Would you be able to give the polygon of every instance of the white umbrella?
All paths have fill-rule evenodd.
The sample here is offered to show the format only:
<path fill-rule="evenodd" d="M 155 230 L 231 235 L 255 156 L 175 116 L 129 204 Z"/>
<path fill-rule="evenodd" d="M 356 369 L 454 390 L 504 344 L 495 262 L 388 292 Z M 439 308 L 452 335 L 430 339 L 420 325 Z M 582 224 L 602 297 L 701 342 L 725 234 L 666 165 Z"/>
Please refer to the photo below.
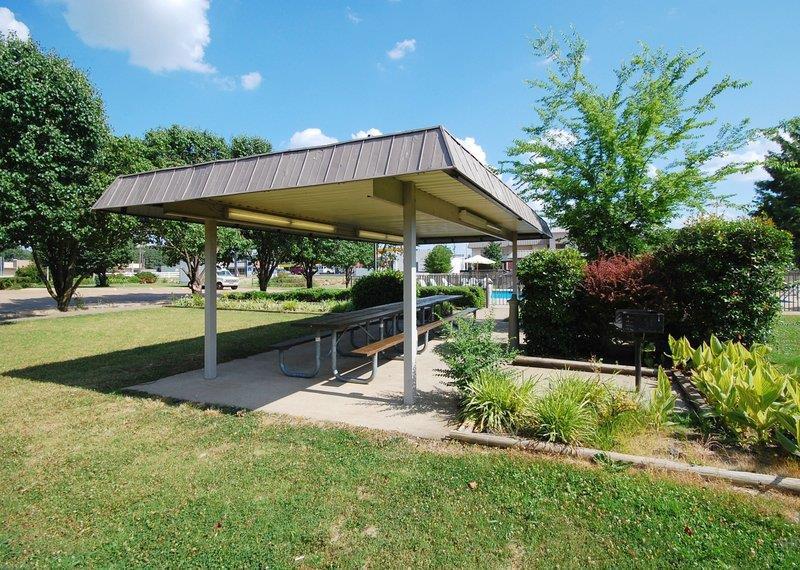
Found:
<path fill-rule="evenodd" d="M 464 263 L 482 265 L 495 265 L 495 260 L 490 259 L 480 255 L 474 255 L 464 260 Z"/>

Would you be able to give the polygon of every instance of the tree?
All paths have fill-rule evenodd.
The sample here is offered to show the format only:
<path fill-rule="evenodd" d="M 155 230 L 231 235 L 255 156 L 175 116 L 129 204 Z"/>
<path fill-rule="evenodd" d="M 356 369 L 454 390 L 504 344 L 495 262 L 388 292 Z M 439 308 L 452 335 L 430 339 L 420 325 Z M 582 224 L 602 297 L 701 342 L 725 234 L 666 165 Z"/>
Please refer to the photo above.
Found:
<path fill-rule="evenodd" d="M 174 221 L 157 220 L 151 223 L 151 231 L 161 245 L 164 258 L 169 265 L 178 265 L 182 262 L 186 265 L 185 272 L 188 279 L 187 285 L 193 293 L 198 293 L 201 289 L 199 278 L 200 268 L 204 261 L 205 235 L 204 227 L 200 224 Z"/>
<path fill-rule="evenodd" d="M 147 238 L 144 224 L 135 217 L 110 213 L 100 214 L 99 220 L 103 225 L 102 240 L 94 247 L 86 252 L 90 266 L 95 274 L 97 285 L 103 287 L 108 286 L 107 268 L 128 264 L 134 259 L 134 246 Z M 154 165 L 147 159 L 147 148 L 141 140 L 127 135 L 122 137 L 110 136 L 100 155 L 98 170 L 98 184 L 102 187 L 107 187 L 116 176 L 151 170 Z"/>
<path fill-rule="evenodd" d="M 148 157 L 156 168 L 162 168 L 194 164 L 229 158 L 231 153 L 225 139 L 208 131 L 191 129 L 177 125 L 173 125 L 167 128 L 158 128 L 147 131 L 144 136 L 144 143 L 147 148 Z"/>
<path fill-rule="evenodd" d="M 770 176 L 769 180 L 756 182 L 756 196 L 757 213 L 768 216 L 778 228 L 784 229 L 793 235 L 793 241 L 795 264 L 800 265 L 800 116 L 784 122 L 776 128 L 765 131 L 765 135 L 771 140 L 779 145 L 779 151 L 768 153 L 764 162 L 764 167 Z"/>
<path fill-rule="evenodd" d="M 656 233 L 687 208 L 702 208 L 713 196 L 713 185 L 731 174 L 751 170 L 753 163 L 719 161 L 719 167 L 713 161 L 740 147 L 748 139 L 747 119 L 736 125 L 723 124 L 715 137 L 708 130 L 717 120 L 709 116 L 721 94 L 747 85 L 727 77 L 698 93 L 710 69 L 702 63 L 704 54 L 699 51 L 680 51 L 674 55 L 642 45 L 638 53 L 616 70 L 615 86 L 606 94 L 585 75 L 586 43 L 577 35 L 557 41 L 550 33 L 533 42 L 534 53 L 551 67 L 547 79 L 528 82 L 543 92 L 537 102 L 538 123 L 524 129 L 527 138 L 515 141 L 508 154 L 517 158 L 503 164 L 524 186 L 522 193 L 526 199 L 541 201 L 546 216 L 569 232 L 570 241 L 591 258 L 610 253 L 635 253 L 648 249 Z"/>
<path fill-rule="evenodd" d="M 218 230 L 218 261 L 226 267 L 239 260 L 250 258 L 254 247 L 252 242 L 244 236 L 240 230 L 235 228 L 221 227 Z M 238 277 L 238 262 L 234 267 L 234 272 Z"/>
<path fill-rule="evenodd" d="M 398 245 L 387 243 L 378 244 L 378 269 L 392 269 L 397 258 L 403 251 L 403 247 Z"/>
<path fill-rule="evenodd" d="M 431 250 L 426 257 L 424 263 L 425 271 L 429 273 L 450 273 L 452 270 L 452 251 L 447 247 L 443 245 L 436 245 Z"/>
<path fill-rule="evenodd" d="M 345 275 L 345 286 L 349 287 L 351 283 L 354 268 L 358 265 L 369 266 L 373 265 L 374 249 L 371 243 L 342 240 L 335 240 L 330 257 L 326 262 L 334 266 L 343 268 Z"/>
<path fill-rule="evenodd" d="M 294 242 L 295 237 L 283 233 L 265 230 L 247 229 L 242 231 L 244 237 L 252 242 L 255 255 L 256 267 L 260 291 L 266 291 L 271 277 L 280 263 L 289 260 Z"/>
<path fill-rule="evenodd" d="M 503 259 L 503 255 L 501 245 L 497 242 L 491 242 L 484 250 L 483 255 L 487 258 L 495 261 L 495 267 L 501 267 Z"/>
<path fill-rule="evenodd" d="M 244 135 L 238 135 L 232 138 L 230 148 L 231 158 L 238 158 L 262 154 L 266 154 L 272 151 L 272 147 L 271 142 L 261 137 Z"/>
<path fill-rule="evenodd" d="M 126 240 L 128 236 L 114 232 L 106 214 L 90 211 L 103 189 L 103 177 L 98 175 L 101 151 L 110 138 L 102 101 L 87 77 L 67 60 L 41 51 L 36 43 L 11 37 L 0 39 L 0 179 L 0 226 L 8 241 L 31 248 L 36 269 L 60 311 L 66 311 L 77 287 L 93 271 L 92 253 Z"/>
<path fill-rule="evenodd" d="M 289 258 L 300 266 L 306 281 L 306 288 L 313 288 L 313 277 L 317 272 L 317 266 L 330 260 L 336 247 L 336 240 L 311 237 L 292 236 L 292 243 Z"/>

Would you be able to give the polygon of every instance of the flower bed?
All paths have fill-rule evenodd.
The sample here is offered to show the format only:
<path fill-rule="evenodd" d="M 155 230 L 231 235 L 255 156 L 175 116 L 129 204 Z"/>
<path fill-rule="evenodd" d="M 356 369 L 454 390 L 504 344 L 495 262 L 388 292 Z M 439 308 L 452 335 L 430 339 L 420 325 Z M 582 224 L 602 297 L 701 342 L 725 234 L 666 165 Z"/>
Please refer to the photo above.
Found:
<path fill-rule="evenodd" d="M 274 312 L 307 313 L 313 314 L 348 310 L 350 306 L 348 302 L 329 300 L 319 301 L 277 300 L 270 298 L 255 297 L 247 298 L 235 297 L 231 295 L 220 295 L 217 300 L 217 310 L 236 310 Z M 171 306 L 187 308 L 204 308 L 204 296 L 195 294 L 183 296 L 172 301 Z"/>

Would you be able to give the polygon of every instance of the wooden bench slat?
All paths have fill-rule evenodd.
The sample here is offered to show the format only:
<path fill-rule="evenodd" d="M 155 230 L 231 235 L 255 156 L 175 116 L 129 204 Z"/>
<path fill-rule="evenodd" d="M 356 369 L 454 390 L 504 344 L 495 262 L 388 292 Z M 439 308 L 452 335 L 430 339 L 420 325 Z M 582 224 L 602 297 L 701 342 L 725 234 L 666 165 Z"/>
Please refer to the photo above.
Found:
<path fill-rule="evenodd" d="M 351 352 L 363 356 L 371 356 L 377 353 L 397 345 L 404 341 L 404 333 L 400 333 L 389 337 L 385 338 L 356 349 Z M 417 328 L 417 336 L 424 334 L 442 326 L 447 322 L 452 321 L 460 317 L 475 313 L 477 308 L 467 308 L 454 313 L 449 316 L 430 323 L 424 324 Z"/>

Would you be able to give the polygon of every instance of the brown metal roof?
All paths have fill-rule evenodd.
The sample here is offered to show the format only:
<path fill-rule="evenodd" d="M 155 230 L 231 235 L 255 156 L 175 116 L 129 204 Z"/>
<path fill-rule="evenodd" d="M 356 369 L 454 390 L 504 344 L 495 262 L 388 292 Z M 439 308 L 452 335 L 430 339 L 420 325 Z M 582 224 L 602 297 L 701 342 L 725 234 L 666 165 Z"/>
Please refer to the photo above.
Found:
<path fill-rule="evenodd" d="M 387 179 L 414 182 L 421 191 L 430 193 L 437 199 L 482 216 L 491 223 L 530 238 L 549 236 L 549 227 L 526 203 L 470 153 L 442 126 L 379 136 L 316 147 L 165 169 L 118 177 L 106 190 L 93 208 L 156 217 L 176 217 L 181 211 L 189 218 L 213 217 L 206 212 L 220 212 L 219 207 L 241 207 L 261 212 L 293 216 L 318 222 L 356 224 L 363 229 L 391 232 L 398 231 L 396 220 L 385 219 L 379 224 L 370 222 L 371 217 L 368 212 L 351 203 L 350 197 L 363 196 L 363 182 Z M 482 233 L 449 224 L 422 223 L 419 230 L 420 243 L 480 238 Z M 327 210 L 318 208 L 326 200 L 331 202 Z M 304 211 L 293 205 L 310 202 Z M 207 208 L 199 210 L 192 205 Z"/>

